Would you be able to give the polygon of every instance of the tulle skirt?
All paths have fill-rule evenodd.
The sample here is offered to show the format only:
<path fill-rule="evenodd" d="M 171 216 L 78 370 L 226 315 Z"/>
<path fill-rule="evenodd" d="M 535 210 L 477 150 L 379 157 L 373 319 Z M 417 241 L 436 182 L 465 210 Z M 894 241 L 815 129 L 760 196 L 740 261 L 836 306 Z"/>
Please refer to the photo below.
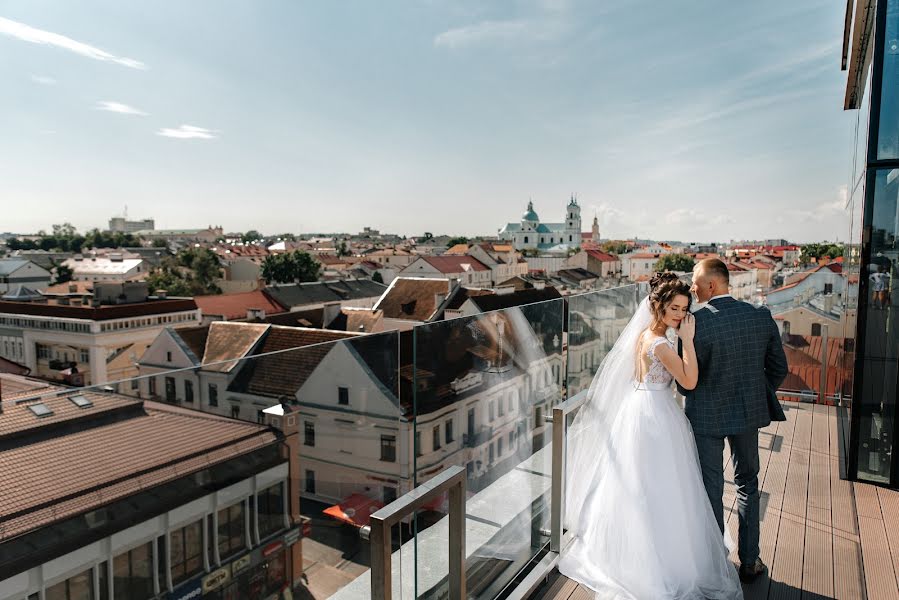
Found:
<path fill-rule="evenodd" d="M 735 567 L 727 558 L 727 549 L 711 508 L 702 480 L 694 438 L 688 421 L 674 400 L 671 388 L 649 389 L 645 386 L 621 399 L 623 403 L 611 426 L 608 448 L 599 453 L 600 463 L 581 512 L 569 516 L 575 530 L 575 538 L 565 551 L 559 565 L 559 572 L 595 590 L 596 598 L 621 600 L 702 599 L 742 599 L 742 591 Z"/>

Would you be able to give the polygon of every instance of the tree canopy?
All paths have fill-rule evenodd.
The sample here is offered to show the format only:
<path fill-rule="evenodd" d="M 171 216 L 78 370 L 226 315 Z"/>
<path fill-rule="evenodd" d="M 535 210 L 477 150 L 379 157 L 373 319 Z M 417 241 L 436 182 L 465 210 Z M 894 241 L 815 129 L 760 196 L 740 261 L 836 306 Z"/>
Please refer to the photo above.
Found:
<path fill-rule="evenodd" d="M 688 272 L 692 271 L 695 262 L 693 258 L 684 254 L 664 254 L 657 262 L 655 266 L 657 271 Z"/>
<path fill-rule="evenodd" d="M 321 275 L 322 267 L 309 253 L 300 250 L 294 252 L 274 254 L 267 256 L 262 263 L 262 276 L 267 283 L 288 283 L 317 281 Z"/>

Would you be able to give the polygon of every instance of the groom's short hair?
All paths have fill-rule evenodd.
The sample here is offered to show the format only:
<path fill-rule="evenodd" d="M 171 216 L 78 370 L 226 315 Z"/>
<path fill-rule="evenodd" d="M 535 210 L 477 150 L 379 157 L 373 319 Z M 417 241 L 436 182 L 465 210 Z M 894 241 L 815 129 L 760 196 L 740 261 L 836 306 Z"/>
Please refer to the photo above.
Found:
<path fill-rule="evenodd" d="M 726 264 L 718 258 L 707 258 L 699 262 L 697 266 L 702 268 L 703 271 L 709 276 L 720 279 L 729 284 L 729 272 Z"/>

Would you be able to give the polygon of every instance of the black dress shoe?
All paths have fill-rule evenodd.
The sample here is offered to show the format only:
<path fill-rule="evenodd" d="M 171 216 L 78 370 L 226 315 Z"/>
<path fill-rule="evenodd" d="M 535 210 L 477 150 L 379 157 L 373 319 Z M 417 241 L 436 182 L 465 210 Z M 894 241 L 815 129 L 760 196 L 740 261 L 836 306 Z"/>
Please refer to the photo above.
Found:
<path fill-rule="evenodd" d="M 739 577 L 742 583 L 751 583 L 758 577 L 766 573 L 768 569 L 761 559 L 757 558 L 753 564 L 749 565 L 741 565 L 739 569 Z"/>

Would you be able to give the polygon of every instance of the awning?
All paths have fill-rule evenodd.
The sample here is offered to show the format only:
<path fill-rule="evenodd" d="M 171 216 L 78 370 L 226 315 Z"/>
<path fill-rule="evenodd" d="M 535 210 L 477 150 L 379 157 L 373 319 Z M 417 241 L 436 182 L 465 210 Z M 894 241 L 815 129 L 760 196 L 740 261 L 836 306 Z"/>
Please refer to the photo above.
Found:
<path fill-rule="evenodd" d="M 371 514 L 384 506 L 383 502 L 358 494 L 353 494 L 348 497 L 338 504 L 327 508 L 323 512 L 329 516 L 345 523 L 358 527 L 368 526 L 370 523 L 370 518 Z"/>

